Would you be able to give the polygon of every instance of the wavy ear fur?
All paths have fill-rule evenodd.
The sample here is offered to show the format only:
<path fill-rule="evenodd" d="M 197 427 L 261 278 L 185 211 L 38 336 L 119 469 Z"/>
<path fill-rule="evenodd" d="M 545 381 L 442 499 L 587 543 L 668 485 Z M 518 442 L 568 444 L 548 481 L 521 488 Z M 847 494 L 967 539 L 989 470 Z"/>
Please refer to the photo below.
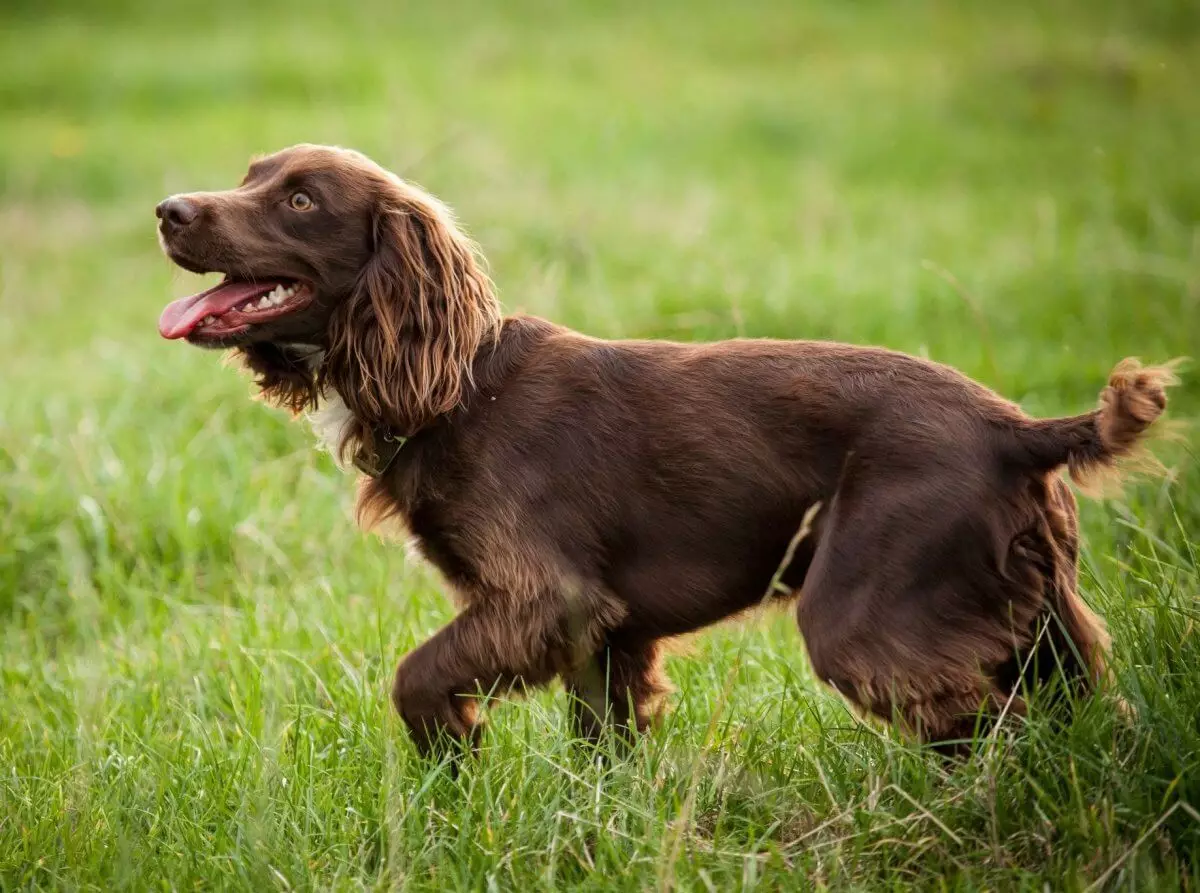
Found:
<path fill-rule="evenodd" d="M 458 229 L 449 211 L 434 198 L 396 178 L 381 187 L 372 225 L 373 255 L 360 274 L 355 291 L 335 312 L 330 325 L 330 341 L 322 379 L 337 391 L 353 414 L 358 429 L 351 438 L 370 443 L 373 428 L 385 426 L 402 435 L 412 435 L 458 405 L 470 380 L 473 357 L 482 343 L 496 334 L 502 316 L 490 281 L 477 260 L 474 245 Z"/>

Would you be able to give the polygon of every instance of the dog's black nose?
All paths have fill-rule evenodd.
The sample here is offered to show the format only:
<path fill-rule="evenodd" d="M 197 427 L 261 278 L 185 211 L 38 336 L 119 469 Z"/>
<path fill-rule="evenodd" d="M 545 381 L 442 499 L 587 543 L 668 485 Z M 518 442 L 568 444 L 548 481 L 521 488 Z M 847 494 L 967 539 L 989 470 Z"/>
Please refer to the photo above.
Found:
<path fill-rule="evenodd" d="M 168 226 L 179 228 L 187 227 L 198 217 L 198 210 L 195 204 L 183 197 L 177 196 L 172 196 L 159 203 L 156 207 L 156 216 Z"/>

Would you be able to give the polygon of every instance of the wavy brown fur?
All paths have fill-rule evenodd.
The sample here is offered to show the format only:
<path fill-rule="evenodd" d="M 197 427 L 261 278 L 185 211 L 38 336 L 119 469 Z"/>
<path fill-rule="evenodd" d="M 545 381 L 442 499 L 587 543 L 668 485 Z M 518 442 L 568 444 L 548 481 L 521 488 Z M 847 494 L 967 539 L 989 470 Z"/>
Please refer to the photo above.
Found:
<path fill-rule="evenodd" d="M 261 399 L 270 404 L 289 411 L 294 415 L 317 408 L 321 387 L 307 356 L 312 353 L 268 342 L 258 342 L 233 351 L 233 358 L 250 371 L 259 390 Z"/>
<path fill-rule="evenodd" d="M 501 318 L 499 303 L 468 239 L 459 231 L 447 209 L 426 193 L 394 177 L 381 183 L 370 231 L 374 249 L 351 295 L 335 309 L 329 324 L 329 344 L 323 371 L 325 382 L 339 393 L 362 426 L 362 438 L 374 427 L 384 426 L 409 437 L 457 407 L 470 380 L 473 360 L 482 343 L 497 336 Z"/>

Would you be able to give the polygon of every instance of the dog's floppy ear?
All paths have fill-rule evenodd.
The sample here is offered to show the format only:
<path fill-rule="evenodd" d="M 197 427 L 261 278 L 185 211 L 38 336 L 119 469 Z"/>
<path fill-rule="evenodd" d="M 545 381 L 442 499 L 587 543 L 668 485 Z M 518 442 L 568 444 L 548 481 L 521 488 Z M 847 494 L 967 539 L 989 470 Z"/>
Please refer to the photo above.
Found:
<path fill-rule="evenodd" d="M 491 283 L 476 259 L 473 244 L 458 230 L 449 211 L 434 198 L 399 180 L 382 188 L 372 216 L 373 251 L 350 297 L 337 309 L 331 322 L 331 342 L 324 373 L 364 428 L 360 435 L 369 440 L 372 428 L 383 426 L 402 436 L 410 435 L 457 406 L 470 376 L 472 360 L 481 343 L 496 332 L 501 317 Z"/>

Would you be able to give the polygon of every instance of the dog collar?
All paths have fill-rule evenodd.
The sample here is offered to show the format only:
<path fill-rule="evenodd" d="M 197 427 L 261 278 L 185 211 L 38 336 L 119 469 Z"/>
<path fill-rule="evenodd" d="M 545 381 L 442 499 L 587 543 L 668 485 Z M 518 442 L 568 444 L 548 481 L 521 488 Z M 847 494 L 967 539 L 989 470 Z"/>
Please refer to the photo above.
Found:
<path fill-rule="evenodd" d="M 378 446 L 373 450 L 368 450 L 365 444 L 358 448 L 352 462 L 358 470 L 373 478 L 379 478 L 388 471 L 408 438 L 396 434 L 387 427 L 372 432 L 372 442 Z"/>

